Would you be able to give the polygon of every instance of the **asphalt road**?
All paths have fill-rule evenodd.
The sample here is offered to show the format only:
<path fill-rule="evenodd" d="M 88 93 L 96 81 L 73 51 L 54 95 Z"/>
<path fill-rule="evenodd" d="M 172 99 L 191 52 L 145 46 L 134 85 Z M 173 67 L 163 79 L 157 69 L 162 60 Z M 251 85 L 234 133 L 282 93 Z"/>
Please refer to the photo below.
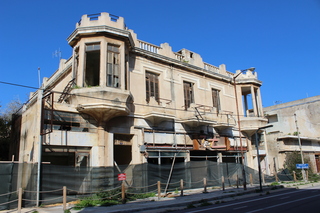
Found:
<path fill-rule="evenodd" d="M 176 211 L 178 212 L 201 213 L 210 212 L 227 213 L 231 212 L 244 213 L 253 213 L 257 212 L 268 213 L 272 212 L 273 213 L 299 213 L 303 212 L 308 213 L 320 213 L 320 188 L 318 185 L 317 187 L 313 187 L 301 189 L 292 189 L 279 192 L 273 192 L 269 194 L 262 193 L 257 195 L 257 196 L 235 200 L 235 201 L 218 204 L 215 204 L 208 206 L 196 208 L 185 209 L 182 211 Z"/>

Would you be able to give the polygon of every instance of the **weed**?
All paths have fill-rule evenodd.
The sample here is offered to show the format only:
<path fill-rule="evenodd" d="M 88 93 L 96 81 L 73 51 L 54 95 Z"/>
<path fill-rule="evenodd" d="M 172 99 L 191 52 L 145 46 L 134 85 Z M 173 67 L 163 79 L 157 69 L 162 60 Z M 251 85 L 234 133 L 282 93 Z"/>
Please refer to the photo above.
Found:
<path fill-rule="evenodd" d="M 213 204 L 209 202 L 204 202 L 200 204 L 202 205 L 200 206 L 208 206 Z"/>
<path fill-rule="evenodd" d="M 280 185 L 280 183 L 278 182 L 274 182 L 269 185 L 273 186 Z"/>
<path fill-rule="evenodd" d="M 189 204 L 188 204 L 187 208 L 190 209 L 191 208 L 195 208 L 195 206 L 191 203 Z"/>

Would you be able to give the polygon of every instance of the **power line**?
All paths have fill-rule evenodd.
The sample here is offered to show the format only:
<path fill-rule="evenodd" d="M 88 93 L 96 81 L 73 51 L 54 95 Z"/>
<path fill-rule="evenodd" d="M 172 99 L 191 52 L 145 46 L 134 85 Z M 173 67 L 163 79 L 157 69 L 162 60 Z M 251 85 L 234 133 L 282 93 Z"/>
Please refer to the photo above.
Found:
<path fill-rule="evenodd" d="M 23 87 L 33 89 L 38 89 L 40 88 L 29 86 L 18 84 L 7 82 L 0 81 L 0 83 L 9 85 Z"/>

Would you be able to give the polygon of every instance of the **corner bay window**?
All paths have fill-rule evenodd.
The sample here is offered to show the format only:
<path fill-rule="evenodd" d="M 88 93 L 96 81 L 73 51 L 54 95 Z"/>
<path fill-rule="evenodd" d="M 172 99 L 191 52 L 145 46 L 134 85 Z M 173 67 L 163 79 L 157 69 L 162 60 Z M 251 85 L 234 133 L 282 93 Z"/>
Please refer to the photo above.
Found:
<path fill-rule="evenodd" d="M 183 82 L 184 96 L 185 110 L 186 110 L 190 107 L 191 103 L 194 103 L 193 85 L 193 83 L 187 82 Z"/>
<path fill-rule="evenodd" d="M 119 69 L 119 63 L 120 55 L 119 46 L 111 44 L 108 44 L 107 51 L 107 86 L 110 87 L 120 88 L 119 78 L 120 74 Z"/>
<path fill-rule="evenodd" d="M 150 72 L 146 72 L 146 100 L 148 104 L 150 101 L 150 97 L 154 97 L 157 102 L 159 103 L 159 82 L 158 75 Z"/>

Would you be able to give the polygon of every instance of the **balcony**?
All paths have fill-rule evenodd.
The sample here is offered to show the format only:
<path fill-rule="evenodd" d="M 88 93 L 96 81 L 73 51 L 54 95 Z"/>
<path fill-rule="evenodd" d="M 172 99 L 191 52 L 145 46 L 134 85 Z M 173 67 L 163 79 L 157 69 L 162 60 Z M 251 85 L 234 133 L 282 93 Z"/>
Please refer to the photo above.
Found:
<path fill-rule="evenodd" d="M 241 131 L 245 133 L 248 136 L 252 136 L 258 128 L 262 127 L 267 125 L 268 121 L 268 119 L 264 117 L 244 117 L 240 118 Z"/>
<path fill-rule="evenodd" d="M 118 89 L 110 88 L 105 88 L 98 87 L 94 88 L 86 88 L 74 89 L 71 91 L 71 95 L 69 99 L 70 103 L 77 106 L 77 110 L 81 113 L 85 113 L 90 115 L 94 117 L 98 122 L 105 122 L 109 120 L 114 117 L 122 116 L 127 115 L 134 111 L 131 94 L 127 91 L 123 91 Z"/>

